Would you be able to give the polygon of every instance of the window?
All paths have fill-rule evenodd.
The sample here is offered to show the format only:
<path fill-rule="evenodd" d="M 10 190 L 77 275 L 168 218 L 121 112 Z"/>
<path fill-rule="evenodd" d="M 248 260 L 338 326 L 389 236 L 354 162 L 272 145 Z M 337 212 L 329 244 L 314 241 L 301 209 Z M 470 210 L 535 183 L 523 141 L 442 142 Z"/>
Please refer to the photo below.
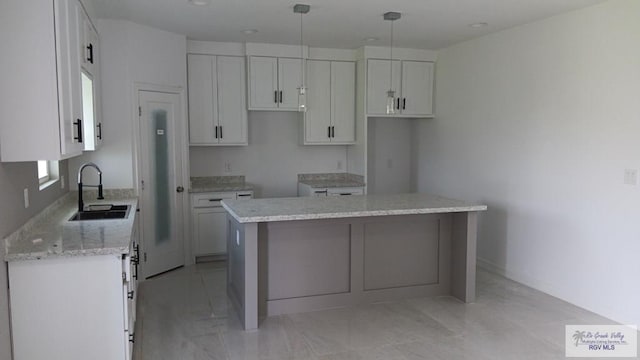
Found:
<path fill-rule="evenodd" d="M 59 178 L 59 165 L 58 161 L 51 161 L 41 160 L 37 162 L 37 168 L 39 185 L 39 189 L 42 190 L 57 182 Z"/>
<path fill-rule="evenodd" d="M 42 160 L 41 160 L 37 162 L 38 176 L 40 186 L 44 183 L 49 181 L 50 179 L 49 166 L 48 161 Z"/>

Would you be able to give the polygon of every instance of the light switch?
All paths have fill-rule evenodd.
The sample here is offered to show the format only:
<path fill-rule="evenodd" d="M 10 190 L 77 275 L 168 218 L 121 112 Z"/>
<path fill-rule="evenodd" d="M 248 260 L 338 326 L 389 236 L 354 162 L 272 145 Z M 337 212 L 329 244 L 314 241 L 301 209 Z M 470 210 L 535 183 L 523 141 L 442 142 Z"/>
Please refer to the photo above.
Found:
<path fill-rule="evenodd" d="M 637 185 L 638 181 L 638 170 L 636 169 L 625 169 L 624 174 L 624 184 L 627 185 L 633 185 L 633 186 Z"/>

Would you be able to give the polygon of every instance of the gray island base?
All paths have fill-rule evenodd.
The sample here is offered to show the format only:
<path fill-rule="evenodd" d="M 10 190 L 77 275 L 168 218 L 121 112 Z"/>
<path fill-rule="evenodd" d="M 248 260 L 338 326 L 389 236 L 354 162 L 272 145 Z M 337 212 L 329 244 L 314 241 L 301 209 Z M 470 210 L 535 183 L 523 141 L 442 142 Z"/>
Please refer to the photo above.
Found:
<path fill-rule="evenodd" d="M 238 311 L 245 330 L 258 329 L 260 318 L 282 314 L 309 311 L 327 308 L 426 296 L 451 295 L 465 302 L 473 302 L 475 297 L 476 240 L 477 213 L 488 208 L 483 205 L 471 205 L 461 201 L 425 194 L 396 194 L 317 198 L 311 197 L 263 199 L 237 201 L 225 199 L 222 203 L 228 214 L 228 294 Z"/>

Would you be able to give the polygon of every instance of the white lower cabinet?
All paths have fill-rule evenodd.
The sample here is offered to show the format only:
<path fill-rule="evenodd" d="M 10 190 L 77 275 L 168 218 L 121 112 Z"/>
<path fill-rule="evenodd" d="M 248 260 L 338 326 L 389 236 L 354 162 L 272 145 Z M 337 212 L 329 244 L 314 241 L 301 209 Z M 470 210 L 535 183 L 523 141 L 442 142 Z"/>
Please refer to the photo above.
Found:
<path fill-rule="evenodd" d="M 253 191 L 243 191 L 239 192 L 227 192 L 203 193 L 193 194 L 191 200 L 192 207 L 191 216 L 192 214 L 193 253 L 194 257 L 216 255 L 224 255 L 227 251 L 226 245 L 227 227 L 227 213 L 220 203 L 221 200 L 230 199 L 249 199 L 253 197 Z"/>
<path fill-rule="evenodd" d="M 357 186 L 355 187 L 332 187 L 326 188 L 322 187 L 320 188 L 301 183 L 298 183 L 298 196 L 324 197 L 329 196 L 335 196 L 358 195 L 364 195 L 364 187 Z"/>
<path fill-rule="evenodd" d="M 132 358 L 135 320 L 137 261 L 129 255 L 102 255 L 53 258 L 49 259 L 9 262 L 9 271 L 11 318 L 14 360 L 54 359 L 83 360 L 90 358 L 94 360 L 127 360 Z"/>

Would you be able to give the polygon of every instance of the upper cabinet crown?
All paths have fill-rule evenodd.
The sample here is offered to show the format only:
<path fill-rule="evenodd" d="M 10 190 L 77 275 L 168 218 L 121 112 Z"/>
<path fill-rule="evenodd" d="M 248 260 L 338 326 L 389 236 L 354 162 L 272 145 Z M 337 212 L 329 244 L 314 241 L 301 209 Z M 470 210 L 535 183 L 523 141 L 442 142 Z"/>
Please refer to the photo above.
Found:
<path fill-rule="evenodd" d="M 84 10 L 77 0 L 26 1 L 20 0 L 1 0 L 0 5 L 0 41 L 3 45 L 3 53 L 0 57 L 0 150 L 0 160 L 8 161 L 60 160 L 80 155 L 85 147 L 86 134 L 84 121 L 81 67 L 82 25 Z"/>
<path fill-rule="evenodd" d="M 293 58 L 258 56 L 249 56 L 249 110 L 273 110 L 298 111 L 298 89 L 301 84 L 301 70 L 302 63 L 300 58 Z"/>
<path fill-rule="evenodd" d="M 391 61 L 389 60 L 367 59 L 367 114 L 371 116 L 433 117 L 433 79 L 434 69 L 433 62 L 420 61 L 398 60 Z M 391 88 L 395 93 L 395 115 L 387 115 L 386 110 L 387 91 Z"/>
<path fill-rule="evenodd" d="M 346 144 L 353 144 L 355 140 L 355 115 L 356 75 L 356 62 L 344 61 L 307 60 L 307 110 L 304 115 L 304 145 L 331 144 L 335 145 Z"/>
<path fill-rule="evenodd" d="M 248 145 L 247 126 L 247 119 L 245 65 L 245 58 L 237 56 L 217 56 L 188 54 L 189 131 L 190 135 L 190 145 Z"/>

